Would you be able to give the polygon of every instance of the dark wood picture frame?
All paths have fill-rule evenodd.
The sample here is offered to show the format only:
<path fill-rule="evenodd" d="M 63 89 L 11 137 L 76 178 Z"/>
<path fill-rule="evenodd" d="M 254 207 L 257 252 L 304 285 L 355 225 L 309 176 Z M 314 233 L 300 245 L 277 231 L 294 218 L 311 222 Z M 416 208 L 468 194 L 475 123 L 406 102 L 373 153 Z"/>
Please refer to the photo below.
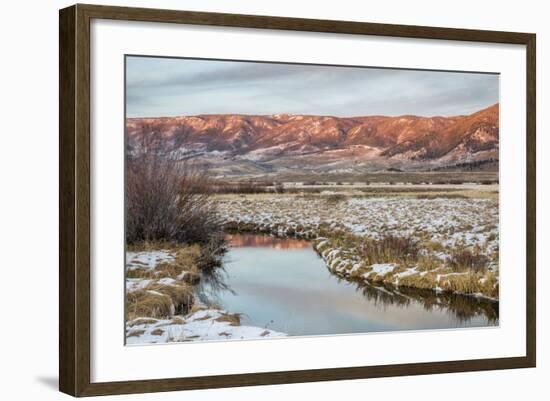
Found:
<path fill-rule="evenodd" d="M 60 227 L 59 354 L 59 387 L 62 392 L 75 396 L 85 396 L 257 385 L 354 379 L 410 375 L 536 367 L 536 268 L 535 264 L 536 168 L 535 162 L 536 80 L 536 34 L 365 23 L 355 22 L 196 12 L 86 5 L 79 4 L 60 10 L 59 18 L 60 68 L 59 72 L 60 180 L 59 223 Z M 526 357 L 517 357 L 374 366 L 275 372 L 113 382 L 91 383 L 90 378 L 90 112 L 90 22 L 93 18 L 104 19 L 171 23 L 334 33 L 513 44 L 526 45 L 527 97 L 527 160 L 526 295 Z"/>

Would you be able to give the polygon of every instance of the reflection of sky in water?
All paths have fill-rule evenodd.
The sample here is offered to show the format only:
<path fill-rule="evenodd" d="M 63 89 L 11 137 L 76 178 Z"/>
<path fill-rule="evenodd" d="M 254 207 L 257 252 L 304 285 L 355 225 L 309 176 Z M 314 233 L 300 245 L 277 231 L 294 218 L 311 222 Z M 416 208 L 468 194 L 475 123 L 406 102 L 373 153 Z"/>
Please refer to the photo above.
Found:
<path fill-rule="evenodd" d="M 293 335 L 332 334 L 409 329 L 428 329 L 488 325 L 487 319 L 479 315 L 465 321 L 458 320 L 448 311 L 437 308 L 427 311 L 420 302 L 413 301 L 405 305 L 394 305 L 367 299 L 355 284 L 340 280 L 329 273 L 322 260 L 310 247 L 304 248 L 302 243 L 281 250 L 276 243 L 278 239 L 272 239 L 272 244 L 263 240 L 256 242 L 247 240 L 230 249 L 226 258 L 225 268 L 227 273 L 226 284 L 235 292 L 220 291 L 217 301 L 227 311 L 243 313 L 242 320 L 243 324 L 267 327 Z"/>

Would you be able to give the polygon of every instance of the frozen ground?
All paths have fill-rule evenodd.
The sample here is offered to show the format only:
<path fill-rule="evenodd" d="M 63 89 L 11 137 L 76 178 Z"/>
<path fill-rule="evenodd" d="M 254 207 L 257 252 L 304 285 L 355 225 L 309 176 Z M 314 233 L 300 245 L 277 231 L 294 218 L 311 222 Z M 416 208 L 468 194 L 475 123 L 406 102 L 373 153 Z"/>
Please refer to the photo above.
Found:
<path fill-rule="evenodd" d="M 224 318 L 231 315 L 224 311 L 215 309 L 206 309 L 184 316 L 178 316 L 168 319 L 137 318 L 127 323 L 126 339 L 128 345 L 158 343 L 210 340 L 228 340 L 260 338 L 269 338 L 286 336 L 286 334 L 263 328 L 237 325 Z"/>
<path fill-rule="evenodd" d="M 303 234 L 313 233 L 323 224 L 335 230 L 345 230 L 358 235 L 377 239 L 387 235 L 412 237 L 421 240 L 437 241 L 448 247 L 455 248 L 460 246 L 469 247 L 477 246 L 488 255 L 498 248 L 498 201 L 490 199 L 451 199 L 447 198 L 423 199 L 393 197 L 383 198 L 352 198 L 331 202 L 328 196 L 307 197 L 296 195 L 227 197 L 218 200 L 223 219 L 228 222 L 247 223 L 255 225 L 260 229 L 272 229 L 283 234 L 297 232 Z"/>
<path fill-rule="evenodd" d="M 126 251 L 126 270 L 134 270 L 142 268 L 150 269 L 154 269 L 157 264 L 165 262 L 170 263 L 175 260 L 175 256 L 171 251 L 167 250 L 153 250 L 149 251 L 138 252 Z"/>
<path fill-rule="evenodd" d="M 370 197 L 334 196 L 330 194 L 312 195 L 262 195 L 220 196 L 218 200 L 220 212 L 229 229 L 264 232 L 282 236 L 299 236 L 311 239 L 314 247 L 324 260 L 331 271 L 345 277 L 373 282 L 381 282 L 395 286 L 405 285 L 436 290 L 444 290 L 473 295 L 484 295 L 491 298 L 498 298 L 498 248 L 499 244 L 498 203 L 497 199 L 455 198 L 444 197 L 431 199 L 420 199 L 413 197 Z M 361 238 L 378 240 L 389 236 L 410 238 L 420 243 L 421 253 L 436 266 L 402 265 L 383 263 L 366 264 L 360 257 Z M 464 250 L 487 258 L 484 272 L 452 272 L 447 263 L 452 254 Z M 331 233 L 350 233 L 356 241 L 344 241 Z"/>

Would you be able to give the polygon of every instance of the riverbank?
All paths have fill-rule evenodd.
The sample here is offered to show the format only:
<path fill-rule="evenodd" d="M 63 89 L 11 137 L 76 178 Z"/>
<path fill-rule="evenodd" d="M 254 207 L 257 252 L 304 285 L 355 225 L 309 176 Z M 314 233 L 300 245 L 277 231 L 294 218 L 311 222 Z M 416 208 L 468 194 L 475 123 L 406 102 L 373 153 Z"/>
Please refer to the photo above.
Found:
<path fill-rule="evenodd" d="M 331 272 L 346 279 L 397 288 L 411 288 L 468 295 L 498 300 L 498 199 L 441 197 L 431 198 L 405 197 L 367 197 L 338 194 L 301 194 L 218 196 L 217 203 L 225 222 L 226 230 L 240 232 L 265 233 L 283 237 L 308 238 Z"/>
<path fill-rule="evenodd" d="M 200 264 L 201 252 L 199 245 L 182 246 L 165 243 L 150 243 L 132 246 L 126 253 L 126 339 L 128 344 L 160 343 L 205 340 L 217 340 L 278 337 L 286 334 L 263 328 L 240 325 L 240 314 L 227 312 L 212 305 L 206 305 L 197 298 L 196 290 L 201 278 Z"/>

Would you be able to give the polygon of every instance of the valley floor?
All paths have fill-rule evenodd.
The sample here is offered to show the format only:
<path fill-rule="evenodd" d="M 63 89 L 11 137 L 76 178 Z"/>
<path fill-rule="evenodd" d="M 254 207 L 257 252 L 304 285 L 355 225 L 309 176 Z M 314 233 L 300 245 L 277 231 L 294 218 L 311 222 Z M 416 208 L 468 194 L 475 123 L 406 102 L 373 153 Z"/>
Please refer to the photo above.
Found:
<path fill-rule="evenodd" d="M 228 231 L 267 233 L 283 237 L 298 237 L 310 239 L 331 272 L 351 280 L 382 284 L 393 287 L 407 287 L 449 292 L 498 299 L 499 256 L 498 191 L 481 185 L 476 188 L 459 186 L 446 194 L 444 188 L 437 194 L 422 194 L 421 186 L 415 191 L 400 193 L 392 186 L 392 193 L 378 193 L 374 196 L 346 191 L 341 192 L 323 191 L 312 193 L 229 195 L 218 195 L 217 202 Z"/>
<path fill-rule="evenodd" d="M 412 289 L 432 290 L 438 293 L 461 294 L 499 301 L 499 260 L 498 193 L 493 186 L 442 188 L 428 194 L 422 186 L 402 193 L 394 186 L 387 192 L 379 190 L 374 194 L 354 192 L 353 188 L 342 188 L 337 192 L 324 189 L 314 193 L 297 191 L 275 194 L 238 194 L 216 195 L 215 201 L 227 232 L 263 233 L 283 237 L 307 238 L 332 273 L 347 280 L 397 292 Z M 198 267 L 201 249 L 198 245 L 184 246 L 156 243 L 130 247 L 126 253 L 126 340 L 129 345 L 155 343 L 277 337 L 287 335 L 266 328 L 241 325 L 239 311 L 226 311 L 214 304 L 204 304 L 196 294 L 202 276 Z"/>

